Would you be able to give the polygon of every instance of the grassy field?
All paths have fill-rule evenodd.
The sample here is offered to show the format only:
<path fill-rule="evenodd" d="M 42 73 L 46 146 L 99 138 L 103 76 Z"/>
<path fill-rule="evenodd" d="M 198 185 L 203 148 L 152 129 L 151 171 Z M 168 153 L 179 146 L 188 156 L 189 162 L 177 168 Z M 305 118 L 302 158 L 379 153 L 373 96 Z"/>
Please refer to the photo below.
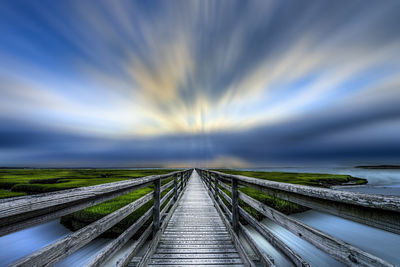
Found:
<path fill-rule="evenodd" d="M 15 195 L 35 194 L 74 188 L 101 184 L 119 181 L 157 174 L 164 174 L 174 171 L 172 170 L 163 169 L 143 170 L 121 170 L 99 169 L 0 169 L 0 198 L 6 198 Z"/>
<path fill-rule="evenodd" d="M 68 228 L 74 231 L 79 229 L 107 215 L 153 191 L 153 186 L 149 186 L 132 192 L 102 203 L 62 217 L 61 219 L 61 223 Z M 131 225 L 149 209 L 153 206 L 153 200 L 151 200 L 138 209 L 113 227 L 101 236 L 106 237 L 114 237 L 120 234 Z M 174 187 L 172 186 L 160 193 L 162 197 Z M 163 185 L 169 182 L 174 178 L 170 178 L 162 181 L 162 185 Z M 151 221 L 148 221 L 143 227 L 147 227 Z M 161 209 L 167 204 L 167 200 L 161 207 Z"/>
<path fill-rule="evenodd" d="M 366 179 L 357 178 L 349 175 L 331 174 L 307 173 L 274 172 L 250 171 L 226 170 L 216 170 L 218 171 L 230 174 L 247 176 L 262 179 L 279 182 L 311 186 L 322 187 L 329 187 L 334 185 L 353 184 L 351 185 L 364 184 L 368 183 Z"/>
<path fill-rule="evenodd" d="M 0 198 L 5 198 L 61 190 L 126 180 L 151 175 L 168 173 L 174 171 L 170 169 L 134 170 L 110 170 L 90 169 L 86 170 L 72 169 L 0 169 Z M 60 222 L 71 230 L 77 230 L 93 222 L 143 196 L 153 190 L 152 185 L 119 197 L 62 217 Z M 121 232 L 134 222 L 152 206 L 152 201 L 151 201 L 134 212 L 115 226 L 106 232 L 103 236 L 115 236 Z M 169 182 L 172 178 L 162 181 L 162 184 Z M 169 190 L 165 190 L 161 195 L 165 195 Z"/>
<path fill-rule="evenodd" d="M 367 180 L 350 176 L 350 175 L 325 174 L 309 173 L 299 173 L 277 172 L 257 172 L 249 171 L 227 170 L 216 170 L 218 171 L 230 174 L 240 175 L 273 181 L 303 185 L 321 187 L 329 187 L 333 185 L 343 185 L 366 184 Z M 286 214 L 288 214 L 305 211 L 307 208 L 285 200 L 280 199 L 257 190 L 249 187 L 240 186 L 238 190 L 257 200 L 273 208 Z M 260 220 L 263 216 L 255 210 L 240 200 L 240 204 L 244 209 L 250 213 L 256 218 Z M 223 189 L 226 194 L 231 195 L 227 190 Z"/>
<path fill-rule="evenodd" d="M 175 171 L 164 169 L 138 170 L 81 169 L 0 169 L 0 198 L 6 198 L 61 190 L 107 183 L 119 181 L 157 174 L 163 174 Z M 347 175 L 340 175 L 305 173 L 267 172 L 258 172 L 227 170 L 218 170 L 226 173 L 235 174 L 281 182 L 323 187 L 329 187 L 330 185 L 353 184 L 362 184 L 368 182 L 364 179 L 360 179 Z M 71 230 L 77 230 L 105 216 L 152 191 L 152 185 L 105 202 L 62 217 L 60 222 Z M 304 211 L 306 208 L 290 202 L 269 195 L 248 187 L 241 186 L 238 190 L 286 214 Z M 103 236 L 108 236 L 112 237 L 121 233 L 149 209 L 153 204 L 151 200 L 150 202 L 146 204 L 106 232 Z M 241 201 L 240 205 L 258 219 L 262 219 L 262 215 Z M 169 182 L 172 178 L 162 181 L 162 184 Z M 162 195 L 165 195 L 171 189 L 165 190 Z M 224 190 L 229 196 L 230 192 Z"/>

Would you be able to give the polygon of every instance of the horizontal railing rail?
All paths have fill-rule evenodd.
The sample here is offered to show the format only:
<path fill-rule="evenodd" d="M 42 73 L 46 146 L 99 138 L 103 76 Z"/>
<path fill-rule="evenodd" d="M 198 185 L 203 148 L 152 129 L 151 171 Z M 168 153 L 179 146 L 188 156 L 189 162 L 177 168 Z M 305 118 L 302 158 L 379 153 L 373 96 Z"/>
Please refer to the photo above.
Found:
<path fill-rule="evenodd" d="M 284 254 L 297 266 L 308 266 L 309 264 L 264 226 L 254 218 L 239 205 L 239 199 L 269 219 L 282 226 L 313 245 L 340 261 L 350 266 L 395 266 L 386 261 L 303 223 L 268 206 L 238 190 L 239 185 L 248 186 L 265 193 L 314 209 L 329 213 L 392 232 L 399 233 L 400 215 L 400 197 L 374 195 L 350 192 L 275 182 L 243 176 L 227 174 L 215 171 L 200 169 L 196 169 L 212 194 L 224 211 L 231 223 L 233 230 L 242 233 L 250 245 L 266 265 L 272 265 L 265 260 L 265 255 L 261 255 L 262 251 L 254 241 L 247 237 L 246 229 L 240 224 L 239 217 L 251 226 L 273 245 Z M 230 191 L 230 197 L 224 191 Z M 224 201 L 229 204 L 230 208 L 225 205 Z"/>
<path fill-rule="evenodd" d="M 151 224 L 131 246 L 118 262 L 119 266 L 126 266 L 143 245 L 151 233 L 157 234 L 163 217 L 180 196 L 193 170 L 183 170 L 161 175 L 155 175 L 119 182 L 98 185 L 29 196 L 8 199 L 0 202 L 0 234 L 3 235 L 36 225 L 105 201 L 150 185 L 154 184 L 154 191 L 143 196 L 108 215 L 94 222 L 15 262 L 10 266 L 51 266 L 90 242 L 150 201 L 154 202 L 152 208 L 147 211 L 119 236 L 100 251 L 90 262 L 87 266 L 101 266 L 124 246 L 141 227 L 152 218 Z M 172 178 L 172 180 L 161 186 L 161 181 Z M 161 198 L 163 191 L 165 194 Z"/>

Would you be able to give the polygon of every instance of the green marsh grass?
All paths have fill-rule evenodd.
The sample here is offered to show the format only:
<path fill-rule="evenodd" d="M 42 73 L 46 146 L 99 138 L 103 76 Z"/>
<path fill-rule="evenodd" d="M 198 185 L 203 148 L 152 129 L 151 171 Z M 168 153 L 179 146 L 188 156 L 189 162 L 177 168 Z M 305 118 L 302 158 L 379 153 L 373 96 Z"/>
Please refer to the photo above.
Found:
<path fill-rule="evenodd" d="M 220 169 L 222 170 L 216 170 L 228 174 L 241 175 L 261 179 L 269 180 L 279 182 L 289 183 L 303 185 L 321 187 L 329 187 L 333 185 L 356 184 L 366 184 L 367 180 L 350 176 L 350 175 L 325 174 L 311 173 L 299 173 L 277 172 L 246 171 L 230 170 Z M 243 186 L 239 186 L 238 190 L 255 199 L 285 214 L 289 214 L 306 211 L 308 208 L 302 206 L 276 197 L 265 193 L 250 187 Z M 263 219 L 263 215 L 251 207 L 241 200 L 239 200 L 239 205 L 254 217 L 259 220 Z M 227 190 L 219 186 L 227 195 L 231 197 L 231 193 Z M 230 208 L 229 202 L 225 201 L 223 202 Z"/>

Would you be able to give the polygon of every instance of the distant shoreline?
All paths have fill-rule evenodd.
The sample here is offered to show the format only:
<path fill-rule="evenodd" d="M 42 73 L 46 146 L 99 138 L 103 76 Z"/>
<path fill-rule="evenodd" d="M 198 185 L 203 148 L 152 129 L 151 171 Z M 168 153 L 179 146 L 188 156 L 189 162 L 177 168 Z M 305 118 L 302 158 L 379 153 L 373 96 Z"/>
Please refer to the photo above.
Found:
<path fill-rule="evenodd" d="M 400 165 L 367 165 L 363 166 L 355 166 L 355 168 L 368 169 L 400 169 Z"/>

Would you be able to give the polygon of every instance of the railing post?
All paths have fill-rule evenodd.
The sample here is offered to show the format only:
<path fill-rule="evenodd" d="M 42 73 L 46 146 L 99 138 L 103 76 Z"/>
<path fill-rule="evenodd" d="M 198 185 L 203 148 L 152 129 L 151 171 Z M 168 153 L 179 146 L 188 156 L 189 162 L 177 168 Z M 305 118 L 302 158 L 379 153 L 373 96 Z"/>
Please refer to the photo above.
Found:
<path fill-rule="evenodd" d="M 161 186 L 161 179 L 158 179 L 154 181 L 154 197 L 153 216 L 153 236 L 154 238 L 159 229 L 160 223 L 160 200 L 161 192 L 160 193 Z"/>
<path fill-rule="evenodd" d="M 237 189 L 238 185 L 238 181 L 236 179 L 232 178 L 232 227 L 235 232 L 238 232 L 239 215 L 238 202 L 238 193 Z"/>
<path fill-rule="evenodd" d="M 218 180 L 219 176 L 218 174 L 214 174 L 215 179 L 214 184 L 214 197 L 218 202 Z"/>
<path fill-rule="evenodd" d="M 211 174 L 208 170 L 208 188 L 211 192 Z"/>
<path fill-rule="evenodd" d="M 181 177 L 180 190 L 182 191 L 183 190 L 184 180 L 185 174 L 183 173 L 182 172 Z"/>
<path fill-rule="evenodd" d="M 178 195 L 178 186 L 177 188 L 178 184 L 178 174 L 175 174 L 174 177 L 174 201 L 177 201 Z"/>

